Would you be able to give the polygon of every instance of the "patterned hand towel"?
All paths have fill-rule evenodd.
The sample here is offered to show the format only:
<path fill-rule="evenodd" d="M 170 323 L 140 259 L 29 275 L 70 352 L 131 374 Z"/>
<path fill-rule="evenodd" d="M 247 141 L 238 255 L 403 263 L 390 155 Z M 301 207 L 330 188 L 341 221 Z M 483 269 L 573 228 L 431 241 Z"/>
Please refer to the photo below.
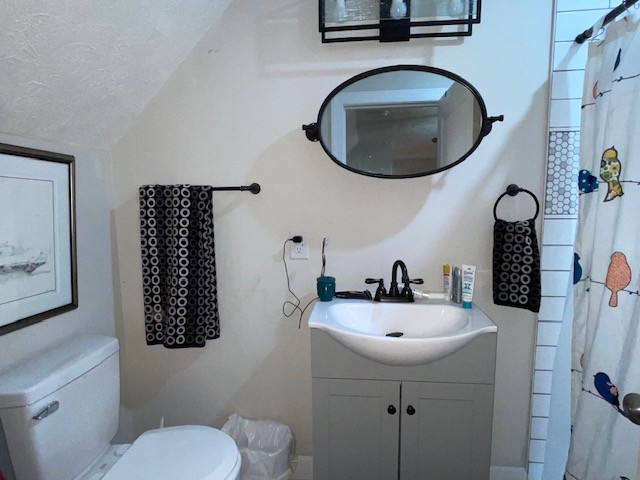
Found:
<path fill-rule="evenodd" d="M 207 339 L 214 339 L 220 337 L 220 327 L 217 298 L 212 201 L 212 187 L 185 185 L 148 185 L 140 188 L 140 224 L 142 255 L 142 271 L 146 340 L 148 345 L 161 344 L 168 348 L 203 347 Z"/>
<path fill-rule="evenodd" d="M 534 312 L 539 312 L 541 299 L 541 286 L 540 257 L 535 226 L 535 220 L 538 214 L 539 207 L 537 200 L 532 193 L 523 189 L 519 189 L 533 196 L 538 206 L 538 210 L 534 218 L 523 221 L 509 222 L 497 218 L 495 206 L 494 211 L 495 222 L 494 227 L 493 267 L 493 292 L 494 304 L 526 309 Z M 505 194 L 503 194 L 496 203 L 496 208 L 498 203 Z"/>

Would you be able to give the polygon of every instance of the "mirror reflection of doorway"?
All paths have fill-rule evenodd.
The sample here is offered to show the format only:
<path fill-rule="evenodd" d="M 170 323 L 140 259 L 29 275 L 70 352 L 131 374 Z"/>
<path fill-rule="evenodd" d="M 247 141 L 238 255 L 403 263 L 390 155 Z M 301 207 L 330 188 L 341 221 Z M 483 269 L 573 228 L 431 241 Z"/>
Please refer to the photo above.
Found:
<path fill-rule="evenodd" d="M 388 105 L 347 109 L 346 114 L 347 135 L 346 142 L 347 151 L 346 164 L 354 169 L 373 171 L 383 174 L 394 175 L 405 175 L 439 168 L 437 140 L 438 136 L 438 104 L 414 105 L 402 105 Z"/>

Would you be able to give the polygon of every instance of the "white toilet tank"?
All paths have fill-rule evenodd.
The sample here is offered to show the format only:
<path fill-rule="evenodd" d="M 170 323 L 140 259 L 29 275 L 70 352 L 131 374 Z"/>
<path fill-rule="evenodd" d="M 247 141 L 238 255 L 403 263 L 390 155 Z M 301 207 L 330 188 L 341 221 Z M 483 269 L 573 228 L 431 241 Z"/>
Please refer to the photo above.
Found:
<path fill-rule="evenodd" d="M 66 342 L 0 375 L 0 421 L 5 435 L 14 472 L 17 480 L 71 480 L 85 469 L 103 453 L 118 430 L 120 389 L 119 376 L 118 339 L 102 336 L 84 336 Z M 39 413 L 44 418 L 34 419 Z"/>

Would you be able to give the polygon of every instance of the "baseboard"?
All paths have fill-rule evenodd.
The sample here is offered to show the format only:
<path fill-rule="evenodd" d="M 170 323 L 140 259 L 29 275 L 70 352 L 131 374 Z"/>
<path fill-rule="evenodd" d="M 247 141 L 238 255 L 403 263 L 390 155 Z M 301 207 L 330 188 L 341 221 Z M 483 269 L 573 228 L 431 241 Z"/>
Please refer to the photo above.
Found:
<path fill-rule="evenodd" d="M 313 456 L 298 456 L 298 461 L 297 466 L 291 480 L 312 480 L 313 474 Z"/>
<path fill-rule="evenodd" d="M 509 467 L 495 466 L 491 466 L 491 474 L 490 476 L 491 480 L 527 480 L 526 468 Z"/>
<path fill-rule="evenodd" d="M 527 480 L 526 470 L 523 468 L 493 466 L 495 467 L 491 467 L 491 480 Z M 292 480 L 313 480 L 313 457 L 309 456 L 298 456 L 298 465 L 291 479 Z"/>

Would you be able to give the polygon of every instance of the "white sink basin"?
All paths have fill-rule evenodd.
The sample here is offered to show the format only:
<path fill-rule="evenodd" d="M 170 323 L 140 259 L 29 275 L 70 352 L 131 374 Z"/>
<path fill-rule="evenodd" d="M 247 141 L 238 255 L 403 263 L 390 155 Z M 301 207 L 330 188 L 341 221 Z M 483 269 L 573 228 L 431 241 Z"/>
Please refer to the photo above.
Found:
<path fill-rule="evenodd" d="M 479 335 L 497 332 L 497 326 L 476 305 L 471 309 L 463 309 L 455 303 L 440 301 L 417 301 L 413 303 L 380 303 L 364 300 L 349 300 L 335 299 L 330 302 L 319 302 L 315 305 L 309 320 L 309 326 L 326 332 L 344 346 L 362 357 L 385 364 L 403 366 L 426 364 L 445 357 L 464 347 Z M 386 335 L 402 333 L 398 338 Z"/>

